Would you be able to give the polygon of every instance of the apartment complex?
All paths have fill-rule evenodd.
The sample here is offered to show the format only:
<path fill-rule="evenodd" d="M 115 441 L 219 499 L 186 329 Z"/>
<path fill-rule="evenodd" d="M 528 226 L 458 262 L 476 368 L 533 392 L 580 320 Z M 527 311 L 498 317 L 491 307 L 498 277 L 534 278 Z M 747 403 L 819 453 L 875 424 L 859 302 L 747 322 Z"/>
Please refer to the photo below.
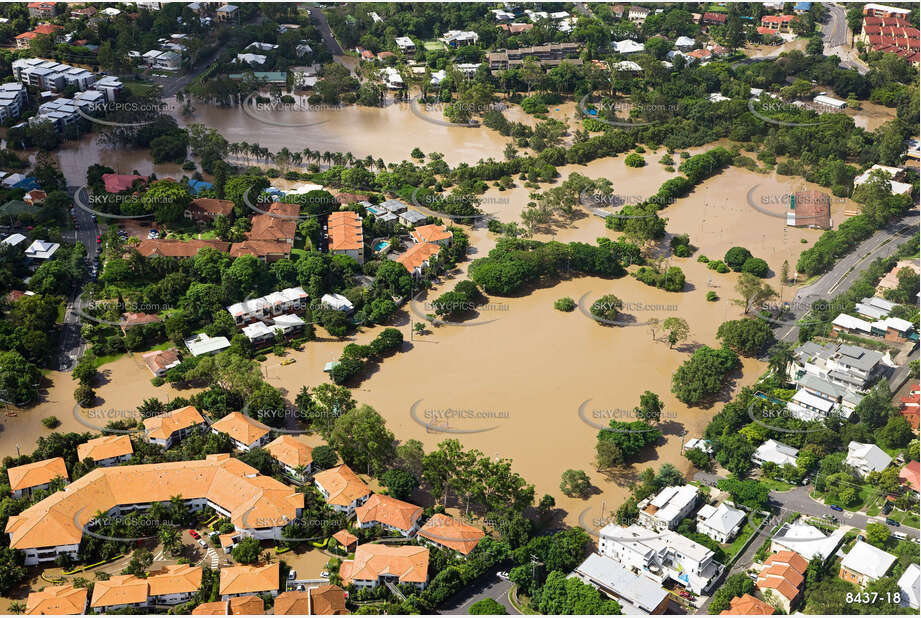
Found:
<path fill-rule="evenodd" d="M 97 581 L 94 586 L 90 605 L 95 613 L 108 612 L 130 608 L 141 608 L 157 605 L 175 605 L 189 601 L 201 586 L 202 567 L 189 565 L 168 565 L 160 569 L 151 571 L 145 579 L 132 575 L 112 575 L 110 579 Z"/>
<path fill-rule="evenodd" d="M 645 499 L 638 504 L 639 512 L 639 524 L 653 530 L 657 531 L 665 529 L 670 530 L 676 529 L 681 520 L 688 516 L 696 508 L 698 492 L 696 486 L 690 485 L 666 487 L 653 497 Z"/>
<path fill-rule="evenodd" d="M 350 257 L 360 264 L 364 264 L 364 247 L 362 223 L 361 219 L 355 211 L 338 211 L 332 213 L 328 216 L 327 229 L 328 252 L 333 255 L 345 255 Z"/>
<path fill-rule="evenodd" d="M 192 406 L 185 407 L 170 411 L 144 420 L 145 438 L 149 443 L 168 448 L 193 432 L 201 430 L 205 425 L 205 421 L 198 410 Z"/>
<path fill-rule="evenodd" d="M 397 546 L 369 543 L 357 547 L 353 560 L 346 560 L 342 562 L 339 573 L 344 585 L 352 584 L 360 588 L 375 588 L 380 585 L 389 583 L 396 584 L 410 584 L 422 591 L 427 586 L 428 577 L 429 549 L 413 545 Z"/>
<path fill-rule="evenodd" d="M 406 538 L 415 534 L 418 528 L 418 522 L 422 514 L 422 507 L 388 496 L 375 493 L 363 504 L 355 509 L 356 520 L 360 528 L 367 528 L 378 526 L 390 531 L 396 531 Z"/>
<path fill-rule="evenodd" d="M 476 547 L 479 542 L 485 535 L 484 531 L 440 513 L 429 518 L 417 534 L 419 538 L 439 548 L 453 550 L 465 556 L 469 555 Z"/>
<path fill-rule="evenodd" d="M 226 308 L 233 318 L 236 325 L 241 326 L 259 321 L 268 320 L 275 317 L 287 314 L 303 312 L 307 307 L 307 294 L 301 287 L 293 287 L 270 293 L 265 296 L 236 303 Z"/>
<path fill-rule="evenodd" d="M 98 468 L 8 520 L 6 531 L 10 538 L 10 547 L 24 552 L 26 565 L 54 562 L 59 556 L 69 556 L 75 560 L 84 529 L 92 522 L 97 512 L 114 515 L 149 509 L 154 502 L 168 502 L 173 496 L 180 495 L 187 506 L 195 511 L 208 507 L 229 518 L 237 530 L 245 530 L 259 539 L 279 539 L 283 526 L 300 515 L 304 505 L 304 495 L 271 478 L 260 475 L 257 470 L 226 454 L 208 455 L 204 460 Z"/>
<path fill-rule="evenodd" d="M 582 46 L 578 43 L 567 42 L 563 43 L 553 43 L 516 49 L 501 50 L 487 54 L 487 62 L 492 70 L 502 70 L 520 67 L 527 58 L 534 58 L 541 66 L 548 67 L 559 66 L 564 60 L 578 64 L 582 62 L 577 57 Z"/>
<path fill-rule="evenodd" d="M 16 499 L 26 496 L 30 496 L 35 492 L 48 489 L 52 481 L 59 478 L 68 481 L 69 477 L 63 457 L 56 457 L 10 468 L 7 469 L 9 484 L 12 495 Z"/>
<path fill-rule="evenodd" d="M 328 505 L 336 511 L 350 514 L 370 497 L 372 493 L 369 487 L 346 465 L 342 465 L 314 474 L 314 483 L 323 495 Z"/>

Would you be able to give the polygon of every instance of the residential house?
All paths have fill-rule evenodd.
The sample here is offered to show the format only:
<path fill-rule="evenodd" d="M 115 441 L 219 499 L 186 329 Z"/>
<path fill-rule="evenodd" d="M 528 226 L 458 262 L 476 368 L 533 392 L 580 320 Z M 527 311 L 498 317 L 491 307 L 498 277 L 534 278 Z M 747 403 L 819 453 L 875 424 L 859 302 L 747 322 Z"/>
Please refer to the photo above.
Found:
<path fill-rule="evenodd" d="M 407 55 L 413 55 L 416 49 L 415 45 L 413 41 L 410 37 L 401 36 L 395 38 L 396 44 L 401 52 Z"/>
<path fill-rule="evenodd" d="M 38 239 L 35 239 L 25 251 L 25 258 L 32 260 L 46 260 L 51 258 L 60 247 L 60 243 L 54 243 Z"/>
<path fill-rule="evenodd" d="M 827 535 L 817 528 L 803 522 L 798 521 L 791 523 L 784 523 L 771 540 L 770 551 L 777 552 L 788 550 L 797 553 L 808 561 L 815 557 L 819 557 L 826 562 L 834 553 L 842 542 L 844 538 L 845 531 L 840 528 Z"/>
<path fill-rule="evenodd" d="M 229 436 L 235 449 L 243 451 L 248 451 L 267 444 L 271 436 L 269 427 L 240 412 L 231 412 L 211 425 L 211 431 L 215 434 L 225 433 Z"/>
<path fill-rule="evenodd" d="M 55 9 L 57 2 L 31 2 L 27 4 L 28 13 L 30 17 L 49 19 L 55 16 Z"/>
<path fill-rule="evenodd" d="M 830 343 L 822 345 L 812 342 L 806 342 L 794 350 L 794 361 L 791 365 L 790 373 L 792 381 L 796 381 L 806 374 L 811 374 L 854 391 L 865 391 L 869 385 L 876 377 L 885 373 L 892 364 L 889 355 L 852 345 Z"/>
<path fill-rule="evenodd" d="M 921 469 L 919 469 L 919 461 L 911 461 L 899 471 L 899 481 L 917 496 L 921 491 Z"/>
<path fill-rule="evenodd" d="M 687 52 L 694 48 L 696 44 L 696 42 L 693 38 L 685 36 L 680 36 L 675 40 L 674 47 L 684 52 Z"/>
<path fill-rule="evenodd" d="M 831 229 L 830 204 L 830 197 L 823 192 L 802 190 L 793 194 L 790 199 L 790 207 L 786 217 L 786 225 L 793 227 L 805 227 L 823 229 Z"/>
<path fill-rule="evenodd" d="M 721 13 L 709 12 L 705 12 L 702 16 L 701 21 L 701 25 L 705 26 L 714 25 L 724 25 L 727 20 L 727 14 Z"/>
<path fill-rule="evenodd" d="M 144 239 L 136 247 L 137 251 L 144 257 L 195 257 L 201 249 L 208 247 L 223 253 L 228 251 L 230 243 L 214 240 L 193 239 L 185 240 L 157 238 L 159 239 Z"/>
<path fill-rule="evenodd" d="M 839 384 L 835 384 L 811 374 L 804 374 L 797 382 L 798 389 L 815 396 L 833 403 L 833 411 L 843 418 L 849 418 L 853 413 L 857 405 L 863 398 L 862 394 L 852 391 Z M 793 410 L 798 404 L 791 401 L 786 408 Z M 793 396 L 799 401 L 803 399 L 799 394 Z M 809 418 L 814 418 L 810 413 Z"/>
<path fill-rule="evenodd" d="M 106 192 L 113 193 L 121 193 L 125 191 L 134 190 L 137 182 L 145 186 L 149 180 L 149 176 L 133 174 L 122 174 L 108 173 L 101 176 L 104 186 Z"/>
<path fill-rule="evenodd" d="M 909 9 L 873 3 L 870 3 L 863 5 L 863 16 L 882 17 L 901 17 L 907 19 L 911 11 Z"/>
<path fill-rule="evenodd" d="M 22 83 L 14 82 L 0 84 L 0 122 L 9 120 L 19 118 L 28 100 L 27 90 Z"/>
<path fill-rule="evenodd" d="M 441 549 L 451 549 L 467 557 L 476 547 L 485 534 L 482 530 L 453 518 L 445 514 L 438 513 L 429 518 L 418 532 L 417 537 Z"/>
<path fill-rule="evenodd" d="M 349 613 L 346 608 L 345 604 L 346 592 L 338 586 L 329 584 L 308 588 L 309 611 L 309 615 L 346 615 Z M 278 613 L 276 602 L 276 614 Z"/>
<path fill-rule="evenodd" d="M 13 467 L 7 469 L 10 490 L 13 498 L 18 499 L 26 496 L 30 496 L 35 492 L 48 489 L 52 481 L 59 478 L 69 482 L 69 477 L 63 457 L 56 457 Z"/>
<path fill-rule="evenodd" d="M 195 593 L 200 590 L 203 571 L 202 567 L 188 564 L 165 565 L 157 570 L 152 570 L 147 574 L 148 596 L 148 603 L 152 605 L 175 605 L 190 601 Z"/>
<path fill-rule="evenodd" d="M 885 452 L 874 444 L 864 444 L 853 441 L 848 444 L 848 454 L 844 462 L 847 465 L 852 467 L 857 470 L 861 477 L 865 477 L 871 472 L 881 472 L 887 468 L 892 462 L 892 458 Z"/>
<path fill-rule="evenodd" d="M 730 607 L 719 614 L 722 615 L 759 615 L 766 616 L 771 615 L 775 612 L 775 608 L 771 605 L 747 593 L 739 597 L 735 597 L 730 600 Z"/>
<path fill-rule="evenodd" d="M 263 565 L 239 565 L 231 567 L 226 567 L 220 570 L 219 594 L 224 601 L 232 598 L 250 595 L 268 594 L 274 597 L 278 595 L 281 583 L 280 576 L 280 563 L 276 562 Z"/>
<path fill-rule="evenodd" d="M 126 433 L 121 435 L 110 435 L 92 439 L 78 446 L 77 450 L 78 460 L 83 461 L 89 458 L 93 460 L 98 467 L 113 466 L 127 461 L 133 456 L 133 448 L 130 438 Z"/>
<path fill-rule="evenodd" d="M 697 504 L 698 492 L 697 487 L 689 484 L 682 486 L 672 486 L 666 487 L 653 497 L 647 498 L 638 504 L 639 512 L 639 524 L 653 530 L 658 531 L 664 529 L 672 530 L 676 529 L 679 523 L 693 511 Z"/>
<path fill-rule="evenodd" d="M 625 527 L 609 524 L 599 532 L 599 554 L 615 559 L 627 569 L 631 570 L 660 584 L 670 579 L 695 594 L 707 594 L 725 568 L 715 560 L 713 551 L 675 532 L 666 529 L 657 533 L 636 525 Z"/>
<path fill-rule="evenodd" d="M 399 71 L 393 67 L 384 67 L 380 72 L 380 77 L 388 89 L 395 90 L 400 90 L 406 86 Z"/>
<path fill-rule="evenodd" d="M 403 265 L 411 275 L 418 278 L 422 276 L 423 270 L 429 266 L 430 260 L 440 252 L 442 246 L 432 243 L 419 243 L 412 246 L 404 253 L 397 257 L 395 261 Z"/>
<path fill-rule="evenodd" d="M 918 433 L 921 422 L 921 390 L 917 384 L 910 387 L 909 396 L 901 398 L 900 403 L 900 415 L 907 419 L 911 427 L 913 432 Z"/>
<path fill-rule="evenodd" d="M 423 223 L 427 219 L 426 215 L 414 210 L 408 210 L 398 215 L 399 222 L 404 225 L 411 228 Z"/>
<path fill-rule="evenodd" d="M 763 567 L 758 576 L 756 585 L 766 599 L 789 614 L 792 608 L 801 598 L 808 562 L 803 556 L 791 551 L 781 551 L 771 555 L 764 563 Z"/>
<path fill-rule="evenodd" d="M 230 347 L 230 341 L 225 337 L 210 337 L 204 333 L 200 333 L 194 337 L 184 341 L 185 344 L 192 356 L 212 355 L 216 354 L 225 349 Z"/>
<path fill-rule="evenodd" d="M 643 23 L 648 16 L 653 11 L 650 9 L 637 6 L 630 6 L 627 12 L 627 17 L 629 21 L 636 23 Z"/>
<path fill-rule="evenodd" d="M 332 537 L 340 546 L 344 550 L 348 553 L 354 553 L 355 548 L 357 547 L 358 537 L 352 534 L 347 529 L 343 529 L 332 535 Z"/>
<path fill-rule="evenodd" d="M 577 57 L 581 47 L 580 43 L 570 42 L 552 43 L 515 49 L 501 49 L 494 52 L 487 53 L 486 60 L 492 70 L 502 70 L 521 67 L 527 58 L 532 58 L 544 67 L 558 66 L 564 61 L 580 64 L 581 62 Z"/>
<path fill-rule="evenodd" d="M 312 472 L 312 448 L 294 436 L 287 434 L 281 434 L 265 446 L 265 450 L 269 453 L 289 476 L 302 481 Z"/>
<path fill-rule="evenodd" d="M 327 227 L 328 248 L 331 255 L 345 255 L 350 257 L 360 264 L 364 264 L 364 247 L 362 221 L 357 212 L 351 211 L 335 211 L 328 216 Z"/>
<path fill-rule="evenodd" d="M 904 572 L 898 581 L 898 585 L 901 597 L 900 604 L 904 607 L 910 607 L 916 610 L 919 610 L 919 597 L 921 597 L 921 568 L 915 563 L 911 563 L 906 568 Z"/>
<path fill-rule="evenodd" d="M 402 536 L 407 537 L 413 536 L 418 528 L 418 521 L 422 514 L 422 507 L 388 496 L 374 493 L 366 502 L 355 509 L 357 525 L 361 528 L 367 528 L 379 526 L 387 530 L 399 532 Z"/>
<path fill-rule="evenodd" d="M 432 224 L 417 227 L 411 231 L 410 235 L 414 243 L 432 243 L 444 246 L 449 246 L 453 238 L 453 233 L 447 230 L 446 225 Z"/>
<path fill-rule="evenodd" d="M 621 603 L 624 614 L 645 615 L 659 615 L 664 614 L 669 604 L 669 593 L 650 579 L 633 573 L 612 558 L 592 553 L 573 571 L 573 576 L 591 585 L 607 596 Z"/>
<path fill-rule="evenodd" d="M 305 311 L 307 304 L 307 293 L 300 287 L 293 287 L 277 291 L 262 297 L 247 300 L 231 305 L 226 308 L 234 319 L 236 325 L 240 326 L 257 321 L 268 320 L 278 316 Z"/>
<path fill-rule="evenodd" d="M 858 586 L 863 587 L 872 582 L 885 576 L 896 560 L 895 556 L 859 539 L 840 563 L 839 577 Z"/>
<path fill-rule="evenodd" d="M 143 420 L 146 442 L 168 448 L 193 432 L 201 430 L 205 425 L 204 419 L 198 410 L 193 406 L 186 406 Z"/>
<path fill-rule="evenodd" d="M 93 593 L 90 606 L 95 613 L 110 612 L 121 610 L 144 608 L 148 605 L 148 585 L 147 580 L 133 575 L 113 575 L 107 580 L 101 580 L 94 583 Z"/>
<path fill-rule="evenodd" d="M 612 47 L 615 53 L 626 55 L 643 52 L 645 48 L 644 44 L 628 39 L 620 41 L 616 41 L 612 43 Z"/>
<path fill-rule="evenodd" d="M 145 353 L 141 356 L 148 368 L 155 377 L 164 377 L 169 369 L 173 368 L 182 363 L 178 352 L 174 347 L 167 350 L 157 350 Z"/>
<path fill-rule="evenodd" d="M 797 17 L 794 15 L 766 15 L 761 18 L 761 27 L 771 30 L 773 34 L 782 33 L 792 33 L 791 26 L 793 21 Z"/>
<path fill-rule="evenodd" d="M 402 584 L 410 584 L 422 591 L 427 586 L 430 549 L 411 545 L 397 546 L 369 543 L 357 547 L 353 560 L 346 560 L 341 563 L 339 573 L 344 585 L 354 584 L 357 588 L 374 588 L 385 583 Z"/>
<path fill-rule="evenodd" d="M 281 202 L 272 202 L 266 213 L 253 216 L 251 229 L 247 236 L 247 240 L 285 242 L 289 245 L 293 244 L 299 219 L 300 205 Z"/>
<path fill-rule="evenodd" d="M 314 483 L 323 495 L 328 505 L 337 512 L 353 513 L 357 507 L 363 504 L 372 494 L 370 489 L 347 465 L 342 465 L 314 474 Z"/>
<path fill-rule="evenodd" d="M 706 535 L 720 543 L 729 543 L 737 535 L 744 525 L 746 518 L 745 512 L 724 501 L 716 507 L 708 504 L 701 507 L 696 516 L 697 524 L 697 531 Z"/>
<path fill-rule="evenodd" d="M 354 310 L 354 306 L 345 296 L 333 293 L 335 294 L 324 294 L 321 298 L 321 306 L 325 308 L 350 313 Z"/>
<path fill-rule="evenodd" d="M 37 592 L 31 592 L 26 599 L 25 615 L 79 615 L 86 614 L 88 597 L 88 588 L 76 588 L 71 584 L 55 586 L 48 586 Z"/>
<path fill-rule="evenodd" d="M 241 331 L 254 346 L 261 346 L 265 345 L 273 340 L 275 336 L 274 330 L 262 322 L 254 322 L 243 327 Z"/>
<path fill-rule="evenodd" d="M 63 29 L 60 25 L 42 24 L 37 26 L 33 30 L 21 33 L 14 38 L 17 49 L 24 49 L 29 48 L 31 41 L 40 36 L 51 36 L 56 42 L 59 37 L 57 32 Z"/>
<path fill-rule="evenodd" d="M 244 595 L 220 601 L 203 603 L 191 611 L 192 615 L 238 615 L 247 616 L 264 614 L 264 602 L 261 597 L 253 595 Z"/>
<path fill-rule="evenodd" d="M 235 20 L 237 16 L 239 7 L 232 4 L 226 4 L 216 9 L 215 16 L 217 20 L 222 22 Z"/>
<path fill-rule="evenodd" d="M 234 203 L 230 200 L 225 200 L 210 198 L 195 198 L 184 212 L 184 218 L 202 222 L 207 221 L 213 221 L 218 215 L 228 217 L 233 213 Z"/>
<path fill-rule="evenodd" d="M 441 41 L 450 47 L 459 47 L 476 44 L 479 38 L 477 32 L 469 31 L 449 30 L 443 34 L 440 38 Z"/>
<path fill-rule="evenodd" d="M 781 467 L 786 464 L 795 465 L 798 454 L 798 450 L 783 443 L 770 439 L 758 446 L 752 457 L 754 463 L 760 466 L 767 462 L 771 462 Z"/>

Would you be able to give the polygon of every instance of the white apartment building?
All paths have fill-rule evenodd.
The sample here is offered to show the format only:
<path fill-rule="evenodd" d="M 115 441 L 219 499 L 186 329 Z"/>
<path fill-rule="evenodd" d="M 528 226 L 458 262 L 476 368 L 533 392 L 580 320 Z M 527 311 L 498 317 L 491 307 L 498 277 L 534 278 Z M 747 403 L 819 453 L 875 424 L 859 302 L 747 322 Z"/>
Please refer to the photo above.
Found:
<path fill-rule="evenodd" d="M 28 99 L 26 89 L 23 84 L 15 82 L 0 84 L 0 122 L 17 118 L 21 115 L 22 110 Z"/>
<path fill-rule="evenodd" d="M 865 391 L 873 380 L 893 365 L 888 353 L 884 354 L 848 344 L 829 344 L 821 345 L 808 341 L 794 351 L 794 361 L 791 365 L 790 376 L 793 381 L 797 381 L 805 375 L 810 374 L 855 392 Z"/>
<path fill-rule="evenodd" d="M 12 61 L 12 73 L 17 80 L 29 86 L 33 86 L 42 90 L 58 92 L 70 86 L 74 86 L 79 90 L 88 90 L 95 82 L 95 75 L 88 70 L 49 60 L 38 58 L 23 58 Z"/>
<path fill-rule="evenodd" d="M 691 484 L 683 486 L 672 486 L 664 488 L 654 497 L 645 499 L 638 504 L 639 512 L 639 524 L 653 530 L 658 531 L 665 529 L 670 530 L 677 528 L 678 524 L 694 510 L 697 502 L 697 488 Z"/>
<path fill-rule="evenodd" d="M 276 316 L 304 311 L 307 306 L 307 293 L 300 287 L 293 287 L 270 293 L 265 296 L 236 303 L 226 308 L 234 319 L 236 325 L 240 326 L 257 321 L 266 320 Z"/>

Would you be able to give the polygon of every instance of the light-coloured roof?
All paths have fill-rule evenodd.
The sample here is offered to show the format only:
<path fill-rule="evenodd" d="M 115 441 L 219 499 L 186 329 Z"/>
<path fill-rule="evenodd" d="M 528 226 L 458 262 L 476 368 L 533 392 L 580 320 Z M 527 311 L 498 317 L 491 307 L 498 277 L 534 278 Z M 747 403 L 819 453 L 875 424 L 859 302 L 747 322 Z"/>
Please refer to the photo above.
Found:
<path fill-rule="evenodd" d="M 621 597 L 647 614 L 653 612 L 668 596 L 668 592 L 647 577 L 636 575 L 611 558 L 592 552 L 576 569 L 576 573 L 586 577 Z"/>
<path fill-rule="evenodd" d="M 869 322 L 847 314 L 841 313 L 832 322 L 833 325 L 852 330 L 860 330 L 868 333 L 871 332 L 871 326 Z"/>
<path fill-rule="evenodd" d="M 876 579 L 883 577 L 895 561 L 896 557 L 863 541 L 858 540 L 850 551 L 841 562 L 841 567 L 867 576 Z"/>
<path fill-rule="evenodd" d="M 240 443 L 247 445 L 252 444 L 266 435 L 270 432 L 269 427 L 239 412 L 231 412 L 214 423 L 211 427 L 216 431 L 228 434 L 233 439 Z"/>
<path fill-rule="evenodd" d="M 172 434 L 183 429 L 205 422 L 198 410 L 193 406 L 187 406 L 185 407 L 170 411 L 144 420 L 143 423 L 148 437 L 153 439 L 164 440 L 168 439 Z"/>
<path fill-rule="evenodd" d="M 147 602 L 148 595 L 148 585 L 147 580 L 131 575 L 112 575 L 109 580 L 95 582 L 91 603 L 91 607 L 98 608 L 109 606 L 139 603 Z"/>
<path fill-rule="evenodd" d="M 280 583 L 280 563 L 275 562 L 265 565 L 239 565 L 221 569 L 220 576 L 219 593 L 222 595 L 248 593 L 255 593 L 278 590 Z"/>
<path fill-rule="evenodd" d="M 105 512 L 117 505 L 140 504 L 156 501 L 168 501 L 172 496 L 181 495 L 184 499 L 205 498 L 229 512 L 232 523 L 240 529 L 281 527 L 296 517 L 296 510 L 304 506 L 304 495 L 270 477 L 260 475 L 254 468 L 226 454 L 215 454 L 203 460 L 97 468 L 72 483 L 63 491 L 57 492 L 9 519 L 6 528 L 12 548 L 21 549 L 80 543 L 85 526 L 97 511 Z"/>
<path fill-rule="evenodd" d="M 133 454 L 133 449 L 131 441 L 128 435 L 111 435 L 92 439 L 85 443 L 78 445 L 77 452 L 80 461 L 90 458 L 96 461 Z"/>
<path fill-rule="evenodd" d="M 796 465 L 796 459 L 798 454 L 798 450 L 783 443 L 770 439 L 758 447 L 755 452 L 755 457 L 763 461 L 769 461 L 781 466 L 787 464 Z"/>
<path fill-rule="evenodd" d="M 827 413 L 834 407 L 834 403 L 828 400 L 812 394 L 805 390 L 801 389 L 796 392 L 793 397 L 793 401 L 802 405 L 820 410 Z"/>
<path fill-rule="evenodd" d="M 265 450 L 269 452 L 276 460 L 293 468 L 301 466 L 306 466 L 312 463 L 312 448 L 300 440 L 293 436 L 286 434 L 282 434 L 265 446 Z"/>
<path fill-rule="evenodd" d="M 11 491 L 17 491 L 49 483 L 59 476 L 68 481 L 69 477 L 64 459 L 61 457 L 57 457 L 10 468 L 7 470 Z"/>
<path fill-rule="evenodd" d="M 429 560 L 429 549 L 418 546 L 396 546 L 369 543 L 359 546 L 356 550 L 354 560 L 343 561 L 340 568 L 340 575 L 344 584 L 348 585 L 354 580 L 367 580 L 376 581 L 382 575 L 390 575 L 398 577 L 400 583 L 423 583 L 427 581 L 427 572 Z"/>
<path fill-rule="evenodd" d="M 807 560 L 811 560 L 814 556 L 821 556 L 823 560 L 828 559 L 841 543 L 843 539 L 845 531 L 839 528 L 827 536 L 817 528 L 808 524 L 798 521 L 791 524 L 784 524 L 772 538 L 772 542 L 784 548 L 797 553 Z"/>
<path fill-rule="evenodd" d="M 28 595 L 25 614 L 30 615 L 76 615 L 83 614 L 86 607 L 87 597 L 87 588 L 76 588 L 71 584 L 59 586 L 50 586 L 39 592 L 33 592 Z"/>
<path fill-rule="evenodd" d="M 314 479 L 328 494 L 327 503 L 339 506 L 348 506 L 355 500 L 371 494 L 370 488 L 346 465 L 342 465 L 314 474 Z"/>
<path fill-rule="evenodd" d="M 902 605 L 911 607 L 917 609 L 919 608 L 919 597 L 921 597 L 921 569 L 916 563 L 910 563 L 898 581 L 898 585 L 902 596 Z"/>
<path fill-rule="evenodd" d="M 865 444 L 853 441 L 848 444 L 848 454 L 844 462 L 845 464 L 859 468 L 866 468 L 870 470 L 880 472 L 886 469 L 892 463 L 892 458 L 875 444 Z"/>
<path fill-rule="evenodd" d="M 744 511 L 728 505 L 724 502 L 719 505 L 703 522 L 705 526 L 724 534 L 730 534 L 744 521 L 746 516 Z"/>
<path fill-rule="evenodd" d="M 475 527 L 450 517 L 444 514 L 434 514 L 418 532 L 418 536 L 431 540 L 439 544 L 450 548 L 464 555 L 468 555 L 485 535 L 483 531 Z"/>
<path fill-rule="evenodd" d="M 693 502 L 697 499 L 697 488 L 692 485 L 687 485 L 683 486 L 669 486 L 660 491 L 649 504 L 655 508 L 649 512 L 654 513 L 655 517 L 660 520 L 666 522 L 670 522 L 674 519 Z"/>
<path fill-rule="evenodd" d="M 422 507 L 384 495 L 375 493 L 362 505 L 355 509 L 356 516 L 360 525 L 370 522 L 375 522 L 392 526 L 401 530 L 410 530 L 422 514 Z"/>

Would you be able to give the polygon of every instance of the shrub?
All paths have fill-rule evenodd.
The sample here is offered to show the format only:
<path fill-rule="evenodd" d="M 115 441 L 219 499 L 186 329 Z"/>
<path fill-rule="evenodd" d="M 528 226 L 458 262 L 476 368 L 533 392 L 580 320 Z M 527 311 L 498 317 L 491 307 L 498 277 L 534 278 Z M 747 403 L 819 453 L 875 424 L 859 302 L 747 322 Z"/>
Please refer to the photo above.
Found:
<path fill-rule="evenodd" d="M 710 261 L 708 257 L 704 255 L 699 255 L 697 259 L 698 262 L 703 263 L 707 263 Z"/>
<path fill-rule="evenodd" d="M 719 297 L 718 296 L 713 290 L 707 292 L 706 296 L 706 300 L 709 302 L 713 302 L 717 301 Z"/>
<path fill-rule="evenodd" d="M 572 298 L 568 297 L 564 297 L 559 299 L 554 302 L 554 309 L 565 312 L 569 312 L 573 311 L 576 307 L 576 303 Z"/>
<path fill-rule="evenodd" d="M 768 265 L 764 259 L 752 257 L 745 261 L 741 268 L 741 272 L 754 275 L 760 278 L 764 278 L 768 275 L 769 269 Z"/>
<path fill-rule="evenodd" d="M 724 256 L 724 263 L 733 270 L 737 272 L 741 271 L 742 267 L 747 260 L 753 257 L 749 250 L 742 247 L 732 247 Z"/>
<path fill-rule="evenodd" d="M 49 429 L 53 429 L 59 426 L 62 422 L 55 416 L 50 416 L 42 419 L 42 423 L 45 427 Z"/>
<path fill-rule="evenodd" d="M 632 153 L 625 158 L 625 166 L 637 168 L 642 167 L 646 165 L 644 158 L 640 155 L 636 153 Z"/>
<path fill-rule="evenodd" d="M 713 260 L 708 263 L 708 269 L 715 270 L 720 273 L 728 273 L 730 270 L 726 264 L 719 260 Z"/>
<path fill-rule="evenodd" d="M 165 379 L 162 377 L 154 377 L 151 381 L 152 385 L 156 387 L 158 387 L 165 383 Z"/>
<path fill-rule="evenodd" d="M 590 311 L 592 315 L 603 320 L 612 321 L 616 319 L 619 312 L 623 305 L 622 301 L 614 295 L 604 295 L 592 304 Z"/>
<path fill-rule="evenodd" d="M 686 257 L 690 257 L 691 253 L 691 250 L 688 245 L 678 245 L 673 249 L 673 253 L 676 257 L 680 257 L 684 258 Z"/>
<path fill-rule="evenodd" d="M 86 408 L 92 406 L 96 396 L 95 391 L 89 386 L 81 384 L 75 389 L 74 396 L 76 402 L 82 407 Z"/>

